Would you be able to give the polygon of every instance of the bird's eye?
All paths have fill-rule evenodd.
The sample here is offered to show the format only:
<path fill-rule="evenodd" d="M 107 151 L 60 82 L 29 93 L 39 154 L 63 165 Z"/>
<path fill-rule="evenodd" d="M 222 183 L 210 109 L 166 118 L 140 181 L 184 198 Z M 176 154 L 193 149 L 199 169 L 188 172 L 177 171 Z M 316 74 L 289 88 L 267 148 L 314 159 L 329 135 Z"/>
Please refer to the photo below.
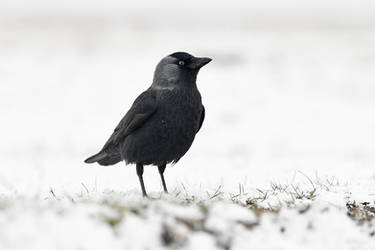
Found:
<path fill-rule="evenodd" d="M 184 61 L 180 61 L 177 63 L 181 66 L 182 66 L 186 63 Z"/>

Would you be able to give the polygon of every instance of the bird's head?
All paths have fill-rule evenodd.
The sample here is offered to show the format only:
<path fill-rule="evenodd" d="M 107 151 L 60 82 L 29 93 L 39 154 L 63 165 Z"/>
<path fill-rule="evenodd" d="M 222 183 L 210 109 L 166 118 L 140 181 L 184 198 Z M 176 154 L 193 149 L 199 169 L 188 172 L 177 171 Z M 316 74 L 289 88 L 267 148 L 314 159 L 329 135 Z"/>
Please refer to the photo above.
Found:
<path fill-rule="evenodd" d="M 159 63 L 155 69 L 154 78 L 152 86 L 158 88 L 172 88 L 176 86 L 196 86 L 196 78 L 199 71 L 203 66 L 209 63 L 212 59 L 205 57 L 195 57 L 185 52 L 177 52 L 163 58 Z"/>

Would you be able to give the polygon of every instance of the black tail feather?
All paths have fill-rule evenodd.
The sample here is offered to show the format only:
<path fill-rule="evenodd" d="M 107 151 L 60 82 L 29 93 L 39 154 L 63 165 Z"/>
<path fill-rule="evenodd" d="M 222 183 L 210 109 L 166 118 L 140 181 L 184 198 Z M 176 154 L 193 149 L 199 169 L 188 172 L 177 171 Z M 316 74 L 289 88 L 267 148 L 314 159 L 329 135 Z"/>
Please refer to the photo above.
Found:
<path fill-rule="evenodd" d="M 102 151 L 88 158 L 83 162 L 88 163 L 94 163 L 104 159 L 104 158 L 108 156 L 106 152 Z"/>
<path fill-rule="evenodd" d="M 113 165 L 121 161 L 121 159 L 120 155 L 110 155 L 98 161 L 99 164 L 103 166 L 106 166 Z"/>

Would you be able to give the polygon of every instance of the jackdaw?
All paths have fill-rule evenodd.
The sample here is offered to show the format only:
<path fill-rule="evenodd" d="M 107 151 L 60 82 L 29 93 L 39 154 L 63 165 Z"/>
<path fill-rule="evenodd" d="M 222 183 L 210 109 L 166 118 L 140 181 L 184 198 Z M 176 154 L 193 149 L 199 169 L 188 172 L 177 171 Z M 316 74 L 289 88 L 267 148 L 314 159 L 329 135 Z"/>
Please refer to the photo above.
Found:
<path fill-rule="evenodd" d="M 143 196 L 147 196 L 142 176 L 144 165 L 157 165 L 159 171 L 164 191 L 168 193 L 163 173 L 167 163 L 176 163 L 188 150 L 192 144 L 196 134 L 200 129 L 204 120 L 205 112 L 200 93 L 197 88 L 196 80 L 199 69 L 208 63 L 213 59 L 205 57 L 196 57 L 184 52 L 176 52 L 162 59 L 156 67 L 152 84 L 148 89 L 137 97 L 132 106 L 120 122 L 100 152 L 86 159 L 84 163 L 92 163 L 96 162 L 104 166 L 112 165 L 124 160 L 126 164 L 132 163 L 136 164 L 136 170 L 141 186 Z"/>

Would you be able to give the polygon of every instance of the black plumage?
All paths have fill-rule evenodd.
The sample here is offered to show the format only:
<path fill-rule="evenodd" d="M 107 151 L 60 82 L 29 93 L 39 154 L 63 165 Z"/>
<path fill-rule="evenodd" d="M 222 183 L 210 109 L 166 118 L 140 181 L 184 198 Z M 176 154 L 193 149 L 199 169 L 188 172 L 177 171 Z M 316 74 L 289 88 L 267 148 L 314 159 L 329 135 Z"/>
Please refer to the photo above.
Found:
<path fill-rule="evenodd" d="M 102 166 L 112 165 L 124 160 L 126 164 L 135 163 L 137 167 L 137 173 L 141 184 L 143 195 L 147 197 L 143 181 L 143 165 L 158 165 L 165 193 L 167 189 L 163 174 L 167 163 L 175 163 L 186 153 L 192 144 L 196 134 L 201 128 L 205 115 L 205 110 L 201 100 L 201 96 L 196 85 L 196 80 L 199 69 L 211 61 L 211 58 L 199 58 L 184 52 L 176 52 L 162 59 L 156 68 L 152 85 L 136 99 L 131 108 L 120 122 L 100 152 L 86 159 L 86 163 L 98 162 Z"/>

